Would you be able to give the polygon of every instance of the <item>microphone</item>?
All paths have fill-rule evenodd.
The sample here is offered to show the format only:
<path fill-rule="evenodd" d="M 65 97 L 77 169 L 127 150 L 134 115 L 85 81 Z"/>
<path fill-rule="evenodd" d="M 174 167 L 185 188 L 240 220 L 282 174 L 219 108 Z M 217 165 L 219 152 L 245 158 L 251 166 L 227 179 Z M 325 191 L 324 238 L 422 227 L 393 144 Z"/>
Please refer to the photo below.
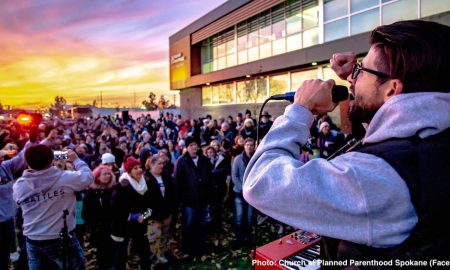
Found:
<path fill-rule="evenodd" d="M 343 101 L 348 99 L 349 95 L 349 92 L 347 87 L 340 85 L 334 85 L 331 90 L 332 96 L 332 101 L 336 103 Z M 295 92 L 288 92 L 284 94 L 279 94 L 271 96 L 270 99 L 275 100 L 284 100 L 292 102 L 294 101 L 294 98 Z"/>

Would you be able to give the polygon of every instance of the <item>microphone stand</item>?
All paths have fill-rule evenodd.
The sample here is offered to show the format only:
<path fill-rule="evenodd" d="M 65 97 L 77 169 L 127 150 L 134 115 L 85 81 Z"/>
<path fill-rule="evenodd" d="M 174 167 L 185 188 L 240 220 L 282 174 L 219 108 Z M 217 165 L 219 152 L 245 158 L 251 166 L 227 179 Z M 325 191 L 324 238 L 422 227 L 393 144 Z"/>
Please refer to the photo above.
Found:
<path fill-rule="evenodd" d="M 69 213 L 67 209 L 63 210 L 63 227 L 60 232 L 61 246 L 62 254 L 62 258 L 63 270 L 71 269 L 70 268 L 70 260 L 68 252 L 69 247 L 68 242 L 68 241 L 71 237 L 68 231 L 67 220 L 66 216 L 67 217 Z"/>

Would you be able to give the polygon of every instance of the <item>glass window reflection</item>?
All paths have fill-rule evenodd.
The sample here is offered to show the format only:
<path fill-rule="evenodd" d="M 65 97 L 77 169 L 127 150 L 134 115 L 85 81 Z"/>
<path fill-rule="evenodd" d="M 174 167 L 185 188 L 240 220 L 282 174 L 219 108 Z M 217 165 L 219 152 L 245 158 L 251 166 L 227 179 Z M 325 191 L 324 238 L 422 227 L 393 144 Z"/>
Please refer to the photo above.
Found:
<path fill-rule="evenodd" d="M 390 24 L 394 22 L 402 20 L 417 19 L 417 5 L 415 4 L 412 5 L 412 1 L 408 0 L 399 0 L 399 1 L 385 5 L 383 6 L 382 11 L 382 20 L 383 24 Z"/>
<path fill-rule="evenodd" d="M 308 70 L 297 72 L 291 73 L 291 91 L 295 91 L 300 87 L 304 80 L 316 79 L 317 77 L 317 69 L 310 69 L 312 70 Z"/>
<path fill-rule="evenodd" d="M 450 0 L 423 0 L 419 3 L 421 3 L 421 16 L 424 17 L 430 16 L 436 14 L 449 11 L 450 9 Z"/>
<path fill-rule="evenodd" d="M 325 0 L 324 3 L 324 21 L 328 21 L 348 14 L 348 1 L 346 0 Z"/>
<path fill-rule="evenodd" d="M 366 9 L 371 7 L 376 6 L 379 4 L 378 0 L 351 0 L 350 5 L 351 9 L 351 13 L 352 13 Z"/>
<path fill-rule="evenodd" d="M 344 18 L 324 25 L 324 38 L 325 42 L 331 41 L 334 40 L 345 37 L 348 35 L 348 19 Z"/>
<path fill-rule="evenodd" d="M 211 88 L 210 86 L 206 86 L 202 87 L 202 105 L 211 105 L 211 100 L 212 102 L 211 95 L 212 95 Z"/>
<path fill-rule="evenodd" d="M 277 94 L 282 94 L 288 92 L 289 76 L 288 74 L 281 74 L 283 75 L 270 76 L 269 78 L 270 96 Z"/>
<path fill-rule="evenodd" d="M 379 25 L 379 8 L 376 8 L 371 10 L 355 15 L 351 17 L 351 34 L 353 35 L 373 30 L 375 27 Z"/>

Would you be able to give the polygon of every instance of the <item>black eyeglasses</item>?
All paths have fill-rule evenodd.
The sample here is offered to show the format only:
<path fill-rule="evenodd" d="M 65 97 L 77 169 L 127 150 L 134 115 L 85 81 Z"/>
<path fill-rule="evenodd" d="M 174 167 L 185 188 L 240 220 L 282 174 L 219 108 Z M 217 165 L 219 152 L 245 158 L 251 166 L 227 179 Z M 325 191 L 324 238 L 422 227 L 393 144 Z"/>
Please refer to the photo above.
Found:
<path fill-rule="evenodd" d="M 355 63 L 352 70 L 352 74 L 351 78 L 354 79 L 356 79 L 360 72 L 362 70 L 377 76 L 384 79 L 389 79 L 390 77 L 390 75 L 374 70 L 362 67 L 362 65 L 358 63 Z"/>

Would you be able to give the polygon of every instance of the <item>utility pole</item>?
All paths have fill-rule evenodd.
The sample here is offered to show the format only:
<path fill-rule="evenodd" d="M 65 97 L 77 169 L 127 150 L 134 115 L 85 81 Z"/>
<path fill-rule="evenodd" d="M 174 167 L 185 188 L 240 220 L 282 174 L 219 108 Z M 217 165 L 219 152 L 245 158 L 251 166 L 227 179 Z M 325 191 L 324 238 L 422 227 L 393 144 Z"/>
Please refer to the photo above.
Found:
<path fill-rule="evenodd" d="M 100 90 L 100 108 L 102 108 L 102 90 Z"/>

